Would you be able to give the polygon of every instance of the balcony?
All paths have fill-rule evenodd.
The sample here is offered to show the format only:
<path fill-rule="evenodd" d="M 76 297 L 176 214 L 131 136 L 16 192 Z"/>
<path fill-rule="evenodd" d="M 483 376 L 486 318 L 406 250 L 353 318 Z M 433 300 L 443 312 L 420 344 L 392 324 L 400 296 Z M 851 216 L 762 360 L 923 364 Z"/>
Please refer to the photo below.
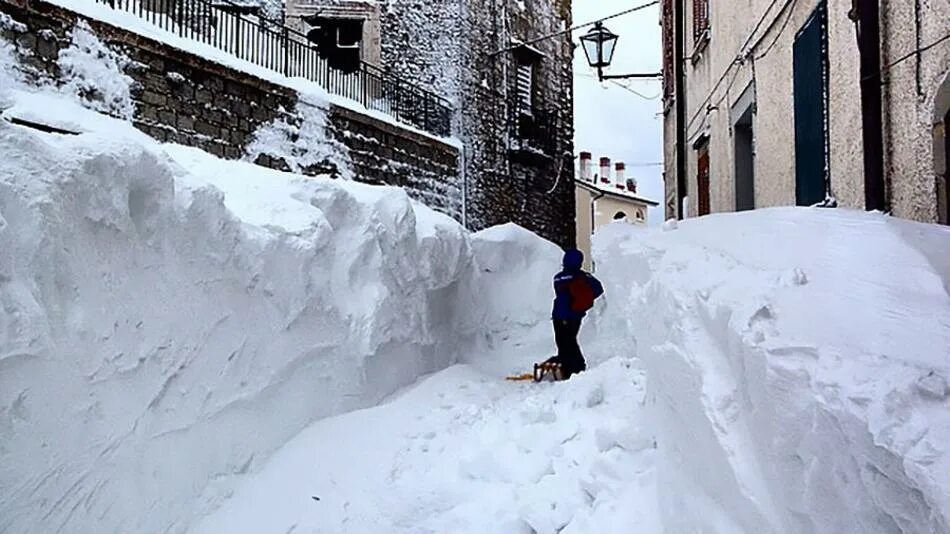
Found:
<path fill-rule="evenodd" d="M 544 163 L 550 161 L 556 156 L 559 136 L 557 114 L 543 110 L 533 110 L 529 115 L 521 111 L 514 105 L 510 122 L 510 149 L 512 153 L 512 157 L 530 163 Z"/>

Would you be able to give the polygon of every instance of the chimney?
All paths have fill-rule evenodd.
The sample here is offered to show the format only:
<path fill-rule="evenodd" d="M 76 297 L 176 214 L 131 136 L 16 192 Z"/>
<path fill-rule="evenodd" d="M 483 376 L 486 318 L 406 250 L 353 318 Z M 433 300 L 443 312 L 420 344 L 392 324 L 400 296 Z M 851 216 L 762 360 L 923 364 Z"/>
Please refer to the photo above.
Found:
<path fill-rule="evenodd" d="M 632 193 L 637 193 L 637 181 L 633 178 L 627 178 L 626 181 L 627 185 L 627 189 Z"/>
<path fill-rule="evenodd" d="M 625 172 L 625 164 L 622 162 L 617 162 L 615 165 L 615 186 L 620 189 L 625 189 L 626 185 Z"/>
<path fill-rule="evenodd" d="M 611 163 L 610 158 L 604 157 L 600 157 L 600 182 L 606 184 L 610 184 L 610 175 L 611 171 L 610 164 Z"/>
<path fill-rule="evenodd" d="M 592 173 L 592 156 L 590 152 L 580 152 L 580 179 L 585 182 L 590 182 L 593 180 Z"/>

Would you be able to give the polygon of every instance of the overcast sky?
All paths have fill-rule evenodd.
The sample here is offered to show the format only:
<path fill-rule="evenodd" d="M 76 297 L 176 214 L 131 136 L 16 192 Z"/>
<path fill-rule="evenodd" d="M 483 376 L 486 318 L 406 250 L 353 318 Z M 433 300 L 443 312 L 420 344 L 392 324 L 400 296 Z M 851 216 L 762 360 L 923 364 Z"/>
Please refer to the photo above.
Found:
<path fill-rule="evenodd" d="M 609 82 L 599 83 L 596 79 L 596 73 L 589 67 L 582 49 L 578 48 L 575 55 L 574 73 L 575 97 L 575 152 L 588 151 L 592 153 L 595 168 L 600 157 L 610 157 L 613 162 L 622 161 L 627 163 L 627 176 L 633 175 L 638 181 L 638 193 L 661 204 L 649 212 L 649 224 L 655 225 L 663 222 L 663 190 L 661 166 L 638 166 L 643 163 L 662 163 L 662 114 L 661 85 L 659 81 L 619 80 L 644 96 L 657 98 L 647 100 Z M 619 36 L 615 55 L 609 72 L 616 74 L 635 72 L 660 72 L 662 63 L 659 6 L 653 6 L 605 22 L 605 26 Z M 573 13 L 575 24 L 585 23 L 643 4 L 647 0 L 573 0 Z M 577 44 L 587 29 L 574 31 L 573 38 Z"/>

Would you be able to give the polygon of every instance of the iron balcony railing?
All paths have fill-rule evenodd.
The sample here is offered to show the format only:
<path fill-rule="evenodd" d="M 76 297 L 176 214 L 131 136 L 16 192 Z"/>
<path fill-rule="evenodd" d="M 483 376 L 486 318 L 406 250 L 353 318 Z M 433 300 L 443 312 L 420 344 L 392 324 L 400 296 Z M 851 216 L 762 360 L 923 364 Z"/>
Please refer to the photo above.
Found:
<path fill-rule="evenodd" d="M 290 77 L 301 77 L 317 83 L 329 92 L 358 102 L 368 109 L 389 115 L 404 123 L 436 135 L 449 136 L 451 127 L 451 108 L 447 100 L 416 85 L 407 82 L 370 64 L 361 61 L 358 71 L 348 74 L 331 68 L 326 60 L 319 57 L 316 46 L 305 35 L 277 22 L 253 13 L 246 6 L 223 0 L 95 0 L 113 8 L 129 12 L 163 29 L 183 37 L 208 44 L 242 59 Z"/>
<path fill-rule="evenodd" d="M 545 110 L 535 109 L 529 114 L 523 113 L 517 105 L 510 106 L 512 116 L 509 122 L 513 147 L 519 150 L 552 157 L 556 156 L 559 134 L 556 114 Z"/>

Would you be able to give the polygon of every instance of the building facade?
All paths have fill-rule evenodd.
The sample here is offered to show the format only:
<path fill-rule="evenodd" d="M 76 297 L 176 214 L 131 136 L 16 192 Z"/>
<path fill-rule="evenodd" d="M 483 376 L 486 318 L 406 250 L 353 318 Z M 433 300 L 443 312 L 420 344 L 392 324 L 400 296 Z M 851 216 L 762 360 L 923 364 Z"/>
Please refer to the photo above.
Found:
<path fill-rule="evenodd" d="M 575 244 L 574 204 L 572 44 L 570 32 L 539 40 L 571 26 L 571 0 L 470 0 L 422 3 L 411 0 L 287 0 L 286 23 L 306 33 L 309 19 L 315 16 L 362 21 L 361 57 L 365 61 L 450 100 L 453 108 L 452 134 L 462 141 L 462 186 L 458 192 L 463 209 L 463 224 L 474 230 L 513 221 L 564 247 Z"/>
<path fill-rule="evenodd" d="M 829 205 L 885 211 L 899 217 L 928 222 L 947 222 L 946 126 L 950 95 L 950 3 L 913 0 L 903 2 L 810 0 L 752 1 L 663 0 L 666 217 L 789 205 Z M 686 187 L 680 187 L 677 164 L 678 150 L 684 154 Z M 683 94 L 677 94 L 677 58 L 682 57 Z M 677 120 L 677 101 L 685 107 L 681 122 Z M 676 22 L 680 17 L 684 23 L 677 33 Z"/>
<path fill-rule="evenodd" d="M 623 222 L 646 226 L 648 222 L 648 208 L 660 203 L 638 195 L 636 179 L 626 176 L 625 164 L 621 162 L 615 163 L 612 174 L 610 158 L 600 158 L 599 173 L 592 173 L 591 154 L 583 151 L 580 155 L 580 166 L 575 188 L 577 247 L 585 255 L 584 268 L 593 271 L 595 267 L 591 252 L 592 237 L 598 229 L 608 224 Z"/>

